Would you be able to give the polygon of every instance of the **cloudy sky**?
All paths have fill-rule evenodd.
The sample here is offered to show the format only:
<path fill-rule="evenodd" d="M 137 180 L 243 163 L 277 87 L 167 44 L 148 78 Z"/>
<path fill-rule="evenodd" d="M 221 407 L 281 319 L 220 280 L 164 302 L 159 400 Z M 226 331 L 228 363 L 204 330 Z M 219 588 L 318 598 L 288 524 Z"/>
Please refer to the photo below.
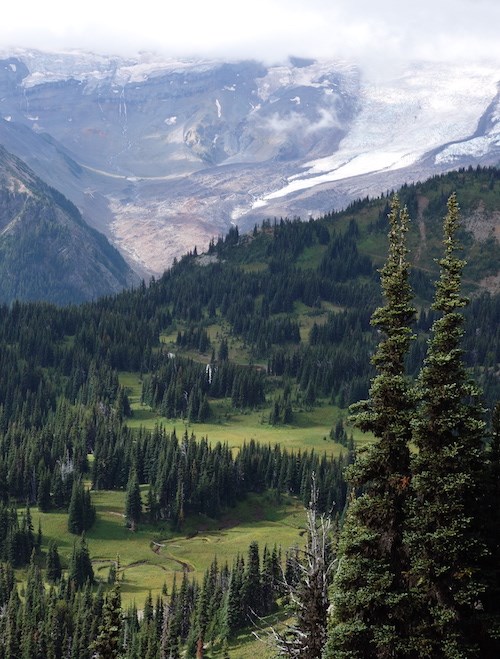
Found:
<path fill-rule="evenodd" d="M 396 0 L 255 0 L 243 3 L 233 0 L 142 0 L 132 3 L 121 0 L 87 0 L 74 3 L 67 0 L 6 0 L 2 7 L 0 29 L 0 50 L 15 46 L 54 49 L 83 48 L 107 54 L 131 55 L 143 49 L 177 57 L 197 56 L 231 58 L 249 57 L 271 61 L 280 61 L 290 55 L 352 59 L 377 67 L 404 59 L 476 59 L 492 57 L 500 61 L 500 39 L 497 32 L 500 21 L 500 0 L 421 0 L 407 4 Z"/>

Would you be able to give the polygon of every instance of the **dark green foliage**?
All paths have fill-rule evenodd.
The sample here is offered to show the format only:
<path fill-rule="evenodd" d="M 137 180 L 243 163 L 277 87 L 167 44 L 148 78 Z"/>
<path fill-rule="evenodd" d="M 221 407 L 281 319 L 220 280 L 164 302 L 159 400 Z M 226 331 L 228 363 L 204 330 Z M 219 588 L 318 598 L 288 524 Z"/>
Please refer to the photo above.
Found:
<path fill-rule="evenodd" d="M 483 530 L 483 538 L 488 550 L 488 554 L 484 566 L 484 571 L 486 590 L 482 600 L 484 607 L 484 624 L 488 632 L 489 637 L 485 644 L 484 655 L 493 656 L 500 653 L 500 509 L 498 505 L 500 498 L 500 402 L 497 402 L 492 415 L 492 431 L 489 449 L 487 456 L 485 486 L 485 508 L 480 511 Z"/>
<path fill-rule="evenodd" d="M 243 625 L 245 620 L 244 616 L 245 612 L 243 597 L 244 571 L 244 559 L 238 556 L 234 561 L 229 582 L 225 600 L 225 630 L 224 635 L 228 637 Z"/>
<path fill-rule="evenodd" d="M 132 531 L 136 530 L 137 526 L 141 519 L 142 513 L 142 502 L 139 484 L 137 479 L 137 475 L 134 471 L 130 477 L 127 486 L 125 510 L 125 517 L 128 525 Z"/>
<path fill-rule="evenodd" d="M 380 628 L 384 607 L 374 595 L 372 618 L 360 624 L 353 614 L 350 633 L 366 640 L 377 627 L 376 653 L 391 647 L 393 629 L 403 630 L 402 608 L 407 596 L 399 590 L 402 566 L 397 513 L 408 488 L 407 451 L 392 441 L 385 418 L 392 418 L 392 433 L 406 434 L 405 411 L 394 407 L 394 398 L 404 399 L 405 383 L 386 366 L 389 352 L 399 369 L 406 333 L 375 346 L 402 308 L 391 318 L 375 315 L 376 329 L 369 322 L 380 297 L 370 254 L 382 260 L 380 232 L 385 229 L 384 200 L 363 200 L 315 222 L 267 221 L 248 238 L 233 232 L 210 249 L 224 260 L 201 267 L 195 253 L 187 255 L 156 281 L 87 305 L 59 309 L 44 303 L 0 306 L 0 533 L 1 558 L 24 565 L 38 545 L 28 511 L 17 519 L 9 505 L 9 501 L 37 503 L 42 510 L 71 508 L 71 523 L 77 533 L 88 522 L 82 508 L 92 509 L 89 493 L 80 488 L 90 471 L 93 489 L 125 489 L 132 471 L 138 482 L 149 485 L 145 511 L 152 524 L 163 519 L 180 529 L 186 516 L 199 512 L 214 518 L 249 492 L 292 493 L 308 503 L 311 472 L 317 475 L 320 511 L 343 510 L 348 490 L 341 472 L 353 455 L 336 460 L 307 452 L 296 455 L 280 448 L 247 443 L 235 457 L 227 447 L 163 431 L 130 430 L 125 422 L 131 410 L 126 391 L 119 384 L 117 371 L 135 371 L 143 376 L 143 399 L 161 414 L 194 422 L 212 417 L 215 397 L 238 410 L 258 408 L 276 398 L 269 421 L 288 424 L 291 410 L 313 406 L 327 399 L 343 406 L 370 397 L 360 411 L 360 426 L 373 431 L 379 441 L 377 448 L 352 474 L 365 493 L 356 505 L 370 532 L 364 535 L 348 519 L 344 532 L 345 541 L 366 548 L 365 557 L 346 578 L 352 579 L 353 609 L 370 601 L 360 583 L 375 575 L 368 591 L 396 593 L 385 608 L 391 613 L 390 623 Z M 65 595 L 54 594 L 49 607 L 53 634 L 45 629 L 35 650 L 33 635 L 25 634 L 11 586 L 0 586 L 6 616 L 0 619 L 0 643 L 5 656 L 65 655 L 87 659 L 104 603 L 102 593 L 91 599 L 73 559 L 70 578 L 81 590 L 62 584 Z M 190 633 L 191 646 L 203 635 L 207 645 L 233 632 L 246 618 L 244 580 L 249 567 L 241 558 L 232 571 L 214 567 L 206 582 L 207 619 L 198 612 L 196 586 L 183 582 L 174 599 L 167 652 L 179 655 L 186 637 L 185 616 L 199 620 L 199 631 Z M 419 334 L 404 357 L 407 374 L 419 373 L 431 327 L 443 312 L 427 308 L 437 234 L 431 208 L 440 209 L 451 180 L 458 182 L 463 190 L 484 188 L 487 206 L 493 208 L 497 173 L 482 171 L 457 173 L 402 190 L 401 197 L 409 208 L 422 209 L 421 201 L 430 200 L 423 217 L 430 250 L 422 250 L 411 278 L 423 306 L 414 330 Z M 480 647 L 492 648 L 482 642 L 485 628 L 498 629 L 497 601 L 496 450 L 493 442 L 485 471 L 469 486 L 461 504 L 466 510 L 482 508 L 490 526 L 472 514 L 470 531 L 476 525 L 479 555 L 485 545 L 491 556 L 480 556 L 487 592 L 474 591 L 475 577 L 470 575 L 471 592 L 481 595 L 482 613 L 473 613 L 461 633 L 478 630 Z M 487 293 L 475 296 L 464 314 L 463 356 L 452 352 L 484 385 L 488 405 L 499 399 L 500 296 Z M 158 337 L 179 330 L 179 349 L 207 350 L 208 328 L 214 321 L 221 325 L 209 365 L 166 354 Z M 128 657 L 159 657 L 160 645 L 150 640 L 164 624 L 155 613 L 127 649 Z M 270 588 L 270 574 L 276 572 L 276 562 L 265 548 L 259 567 L 262 609 L 267 611 L 279 592 Z M 471 237 L 463 233 L 476 273 L 491 273 L 498 244 L 477 248 Z M 268 373 L 253 364 L 242 366 L 230 361 L 236 347 L 248 350 L 250 360 L 266 359 Z M 304 316 L 321 315 L 305 341 L 299 337 Z M 350 447 L 344 428 L 336 427 L 332 438 Z M 424 563 L 415 560 L 415 583 L 426 582 L 420 578 Z M 460 414 L 472 404 L 466 387 Z M 415 635 L 431 623 L 426 611 Z M 417 610 L 424 609 L 422 592 L 415 592 Z M 385 519 L 389 530 L 381 534 L 375 526 Z M 130 629 L 141 626 L 131 613 Z M 383 375 L 392 379 L 389 388 L 379 378 Z M 375 512 L 363 503 L 380 503 Z M 322 311 L 326 305 L 333 310 L 327 318 Z"/>
<path fill-rule="evenodd" d="M 62 574 L 61 563 L 56 543 L 52 540 L 49 545 L 47 553 L 46 566 L 46 577 L 49 582 L 54 583 L 60 579 Z"/>
<path fill-rule="evenodd" d="M 15 507 L 8 507 L 0 502 L 0 561 L 8 561 L 13 567 L 20 567 L 29 563 L 31 556 L 36 547 L 34 531 L 31 519 L 31 514 L 28 506 L 23 514 L 22 512 L 19 520 L 18 512 Z"/>
<path fill-rule="evenodd" d="M 290 393 L 289 391 L 285 390 L 284 395 L 276 398 L 269 414 L 269 422 L 271 425 L 286 424 L 290 424 L 293 419 L 293 411 Z"/>
<path fill-rule="evenodd" d="M 99 446 L 94 455 L 93 470 L 94 487 L 124 487 L 123 469 L 134 463 L 138 482 L 150 483 L 145 509 L 150 520 L 171 520 L 175 527 L 182 527 L 182 520 L 187 515 L 200 512 L 216 518 L 225 508 L 233 505 L 249 492 L 260 492 L 270 487 L 277 493 L 291 493 L 307 500 L 308 495 L 306 481 L 315 470 L 321 485 L 321 510 L 327 510 L 335 500 L 341 510 L 345 502 L 346 488 L 341 471 L 349 461 L 349 456 L 332 459 L 305 451 L 299 454 L 291 453 L 278 447 L 263 446 L 253 441 L 243 446 L 235 458 L 228 446 L 219 444 L 211 446 L 206 438 L 196 441 L 195 437 L 186 435 L 179 441 L 174 433 L 170 434 L 158 427 L 152 432 L 142 431 L 134 435 L 134 455 L 129 454 L 132 444 L 128 433 L 123 433 L 113 441 Z"/>
<path fill-rule="evenodd" d="M 207 397 L 210 396 L 216 398 L 231 397 L 234 406 L 240 408 L 255 407 L 264 402 L 264 378 L 262 372 L 253 368 L 237 366 L 226 361 L 206 366 L 185 359 L 168 356 L 159 356 L 152 366 L 152 374 L 144 378 L 142 400 L 158 410 L 161 414 L 169 418 L 187 418 L 191 421 L 205 421 L 212 415 Z"/>
<path fill-rule="evenodd" d="M 351 503 L 340 542 L 340 563 L 333 594 L 334 612 L 327 652 L 327 657 L 404 656 L 407 650 L 408 627 L 411 616 L 407 585 L 403 575 L 408 571 L 408 560 L 403 546 L 404 518 L 410 475 L 409 443 L 411 436 L 410 422 L 414 408 L 413 395 L 405 374 L 405 358 L 412 335 L 409 326 L 416 313 L 411 303 L 411 291 L 408 281 L 409 265 L 406 258 L 406 235 L 409 220 L 406 210 L 400 211 L 399 201 L 396 197 L 391 204 L 388 258 L 381 272 L 381 282 L 385 303 L 373 313 L 372 323 L 380 328 L 383 337 L 372 360 L 378 374 L 372 381 L 369 400 L 361 402 L 351 409 L 356 424 L 364 431 L 371 431 L 377 440 L 366 452 L 360 455 L 350 471 L 350 478 L 354 488 L 362 488 L 362 495 Z"/>
<path fill-rule="evenodd" d="M 59 309 L 47 304 L 22 304 L 0 307 L 0 500 L 14 499 L 39 503 L 42 509 L 68 507 L 72 491 L 71 475 L 78 478 L 88 469 L 87 454 L 94 453 L 91 476 L 94 488 L 125 488 L 134 459 L 128 446 L 132 434 L 124 424 L 130 409 L 126 392 L 119 386 L 117 370 L 140 371 L 144 374 L 143 401 L 170 418 L 204 421 L 213 417 L 211 398 L 229 398 L 237 410 L 260 407 L 266 402 L 266 373 L 252 366 L 238 366 L 227 359 L 233 335 L 246 342 L 251 358 L 266 357 L 269 377 L 283 377 L 295 389 L 294 401 L 279 400 L 270 422 L 288 423 L 292 406 L 309 408 L 325 398 L 344 407 L 368 395 L 369 378 L 375 373 L 369 361 L 378 337 L 368 322 L 379 295 L 372 266 L 368 267 L 363 241 L 376 235 L 374 225 L 369 235 L 364 214 L 378 213 L 386 199 L 379 202 L 358 202 L 345 211 L 314 222 L 266 221 L 251 240 L 229 238 L 224 244 L 224 261 L 200 267 L 194 254 L 184 257 L 159 279 L 130 291 L 89 304 Z M 481 381 L 489 405 L 500 397 L 500 383 L 495 365 L 499 362 L 500 296 L 487 294 L 475 297 L 466 313 L 466 364 Z M 178 357 L 169 360 L 159 346 L 159 332 L 169 331 L 174 321 L 182 327 L 180 340 L 193 344 L 204 338 L 208 321 L 216 315 L 227 326 L 220 340 L 221 359 L 202 365 Z M 308 343 L 299 340 L 297 306 L 306 307 L 312 315 L 325 302 L 343 306 L 324 322 L 312 326 Z M 433 314 L 424 308 L 418 328 L 420 335 L 407 356 L 408 373 L 416 374 L 420 367 Z M 478 171 L 449 174 L 462 185 L 489 186 L 494 172 Z M 441 197 L 449 179 L 443 178 L 421 186 L 417 194 L 429 195 L 436 189 Z M 247 272 L 239 264 L 261 260 L 263 269 Z M 331 274 L 343 266 L 341 252 L 349 254 L 349 272 Z M 311 248 L 317 256 L 298 262 L 295 258 L 304 256 L 304 248 Z M 406 188 L 402 195 L 414 204 L 417 193 Z M 139 465 L 139 482 L 150 480 Z M 421 295 L 429 288 L 422 281 Z"/>
<path fill-rule="evenodd" d="M 259 549 L 257 541 L 251 541 L 249 548 L 245 572 L 243 577 L 242 592 L 242 602 L 244 610 L 250 612 L 254 617 L 261 614 L 263 602 L 262 597 L 262 590 Z"/>
<path fill-rule="evenodd" d="M 92 505 L 90 491 L 84 488 L 83 482 L 79 479 L 73 480 L 72 492 L 68 512 L 68 529 L 72 534 L 80 535 L 94 524 L 96 514 L 95 507 Z"/>
<path fill-rule="evenodd" d="M 351 223 L 347 232 L 339 236 L 334 235 L 330 242 L 319 267 L 319 273 L 323 276 L 335 282 L 343 282 L 355 277 L 364 276 L 371 276 L 373 273 L 373 267 L 370 258 L 364 255 L 359 254 L 356 242 L 359 232 L 355 223 Z"/>
<path fill-rule="evenodd" d="M 68 569 L 68 580 L 73 583 L 75 588 L 81 588 L 88 583 L 92 583 L 94 579 L 94 574 L 84 534 L 79 541 L 74 543 L 73 550 Z"/>
<path fill-rule="evenodd" d="M 352 470 L 355 486 L 363 488 L 362 493 L 350 506 L 340 542 L 340 563 L 333 592 L 334 610 L 325 657 L 402 656 L 456 659 L 468 657 L 492 657 L 498 654 L 498 608 L 493 595 L 497 592 L 495 515 L 489 503 L 497 488 L 495 442 L 486 457 L 484 447 L 485 426 L 478 391 L 466 372 L 461 346 L 464 318 L 460 311 L 466 303 L 460 292 L 463 263 L 457 256 L 458 203 L 452 194 L 444 224 L 444 253 L 433 308 L 438 315 L 434 321 L 425 360 L 415 388 L 415 402 L 404 379 L 404 359 L 411 331 L 406 327 L 411 317 L 407 277 L 391 279 L 391 268 L 399 264 L 399 277 L 403 275 L 404 252 L 389 250 L 389 258 L 382 272 L 382 286 L 389 304 L 375 312 L 374 319 L 385 331 L 387 337 L 373 358 L 379 372 L 372 385 L 370 401 L 357 405 L 357 420 L 362 429 L 371 430 L 379 440 Z M 418 450 L 409 460 L 408 445 L 411 438 Z"/>
<path fill-rule="evenodd" d="M 206 352 L 211 346 L 210 339 L 206 330 L 202 327 L 191 326 L 185 332 L 179 331 L 177 336 L 176 343 L 180 348 L 185 349 L 193 348 L 202 353 Z"/>
<path fill-rule="evenodd" d="M 114 659 L 120 656 L 121 652 L 120 642 L 122 622 L 121 601 L 119 587 L 115 585 L 110 592 L 106 594 L 104 602 L 102 618 L 97 637 L 92 646 L 94 654 L 92 655 L 97 659 Z"/>
<path fill-rule="evenodd" d="M 457 256 L 458 247 L 457 236 L 459 213 L 456 196 L 452 195 L 448 202 L 448 210 L 444 224 L 444 255 L 440 262 L 441 274 L 436 286 L 436 294 L 433 308 L 441 314 L 433 326 L 428 351 L 418 382 L 419 413 L 415 423 L 414 440 L 419 452 L 413 459 L 413 494 L 407 541 L 411 558 L 411 578 L 417 610 L 415 630 L 415 647 L 419 657 L 459 657 L 480 656 L 480 630 L 478 606 L 485 588 L 481 568 L 486 551 L 478 526 L 478 504 L 481 500 L 481 482 L 483 471 L 483 440 L 485 428 L 477 389 L 467 375 L 462 358 L 461 340 L 464 320 L 460 310 L 467 303 L 460 293 L 461 275 L 464 264 Z"/>

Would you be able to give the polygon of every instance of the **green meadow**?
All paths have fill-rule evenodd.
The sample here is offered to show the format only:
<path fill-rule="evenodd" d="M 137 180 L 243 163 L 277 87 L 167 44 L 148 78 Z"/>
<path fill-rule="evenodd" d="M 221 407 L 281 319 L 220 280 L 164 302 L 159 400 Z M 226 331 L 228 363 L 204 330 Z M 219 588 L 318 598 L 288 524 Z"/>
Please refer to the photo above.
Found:
<path fill-rule="evenodd" d="M 281 546 L 283 553 L 295 544 L 302 545 L 304 541 L 305 512 L 302 503 L 286 495 L 278 501 L 269 493 L 251 495 L 216 520 L 200 515 L 188 517 L 181 532 L 174 532 L 168 523 L 153 525 L 142 522 L 134 533 L 127 527 L 124 519 L 125 491 L 92 491 L 92 501 L 97 511 L 96 522 L 85 535 L 96 579 L 106 584 L 111 565 L 115 563 L 124 608 L 133 603 L 141 610 L 149 591 L 154 598 L 166 590 L 170 593 L 175 582 L 179 586 L 185 572 L 189 578 L 201 579 L 215 557 L 220 564 L 231 565 L 238 554 L 246 556 L 251 541 L 257 541 L 262 552 L 266 544 Z M 329 433 L 339 418 L 345 418 L 345 412 L 325 401 L 310 409 L 295 409 L 292 425 L 272 426 L 267 421 L 271 403 L 257 410 L 241 412 L 235 411 L 230 400 L 210 400 L 213 413 L 211 423 L 188 423 L 183 419 L 169 419 L 159 416 L 148 406 L 141 403 L 142 382 L 139 373 L 123 372 L 119 374 L 120 384 L 126 389 L 134 416 L 126 420 L 130 427 L 151 429 L 160 423 L 165 429 L 207 438 L 212 443 L 225 442 L 236 452 L 246 441 L 255 440 L 261 443 L 278 444 L 289 450 L 312 450 L 336 457 L 345 449 L 330 439 Z M 266 659 L 273 656 L 272 646 L 267 642 L 269 630 L 265 625 L 281 626 L 289 614 L 281 609 L 277 614 L 263 619 L 256 628 L 243 630 L 232 639 L 228 649 L 231 657 L 249 659 L 258 656 Z M 49 543 L 56 540 L 64 569 L 68 566 L 74 543 L 80 539 L 68 532 L 66 512 L 40 512 L 34 507 L 32 513 L 35 529 L 41 523 L 43 534 L 42 552 L 46 553 Z M 358 446 L 370 440 L 355 430 L 350 429 Z M 308 333 L 313 322 L 322 322 L 320 314 L 303 325 L 303 331 Z M 222 657 L 222 648 L 216 646 L 206 656 Z M 26 569 L 17 574 L 22 582 L 26 576 Z M 237 357 L 240 346 L 232 345 L 233 354 Z M 143 502 L 146 498 L 146 487 L 142 486 Z M 244 361 L 242 349 L 239 357 Z"/>
<path fill-rule="evenodd" d="M 294 412 L 293 424 L 278 426 L 271 426 L 267 421 L 270 410 L 270 405 L 258 410 L 237 413 L 228 401 L 210 400 L 214 418 L 208 423 L 189 423 L 182 419 L 167 419 L 156 414 L 149 406 L 141 404 L 141 389 L 142 385 L 139 375 L 135 373 L 120 373 L 120 382 L 127 390 L 133 414 L 126 424 L 133 428 L 143 428 L 151 429 L 160 424 L 167 430 L 176 430 L 178 435 L 187 430 L 188 434 L 192 433 L 197 437 L 207 437 L 211 443 L 226 443 L 233 449 L 237 449 L 252 439 L 265 444 L 278 444 L 289 450 L 312 450 L 332 456 L 338 456 L 344 448 L 329 438 L 330 431 L 339 418 L 345 418 L 345 412 L 325 401 L 321 404 L 309 410 L 302 409 Z M 365 444 L 371 438 L 355 429 L 348 428 L 358 446 Z"/>
<path fill-rule="evenodd" d="M 134 601 L 140 609 L 149 591 L 155 596 L 161 593 L 164 583 L 170 593 L 175 578 L 179 585 L 185 571 L 189 577 L 201 578 L 215 556 L 220 564 L 228 563 L 230 567 L 237 554 L 246 555 L 250 542 L 257 540 L 262 551 L 266 544 L 271 547 L 275 544 L 285 549 L 302 542 L 305 519 L 303 505 L 288 496 L 278 502 L 269 495 L 251 495 L 216 520 L 200 515 L 193 516 L 187 519 L 181 533 L 174 533 L 168 525 L 140 524 L 135 533 L 126 527 L 124 517 L 125 491 L 97 491 L 92 493 L 92 500 L 97 510 L 96 522 L 85 535 L 96 578 L 106 582 L 111 564 L 117 560 L 122 599 L 125 606 Z M 56 541 L 63 565 L 67 566 L 75 542 L 80 539 L 67 531 L 67 514 L 63 512 L 40 513 L 35 507 L 32 511 L 35 529 L 40 519 L 43 532 L 42 551 L 46 551 L 50 541 Z"/>

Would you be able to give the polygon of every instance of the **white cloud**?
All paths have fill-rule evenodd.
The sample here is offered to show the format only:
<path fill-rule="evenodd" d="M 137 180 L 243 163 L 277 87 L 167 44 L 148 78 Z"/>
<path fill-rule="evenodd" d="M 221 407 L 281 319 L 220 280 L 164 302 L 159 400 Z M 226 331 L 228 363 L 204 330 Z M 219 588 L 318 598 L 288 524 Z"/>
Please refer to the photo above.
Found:
<path fill-rule="evenodd" d="M 392 0 L 291 0 L 254 0 L 250 3 L 238 3 L 233 0 L 198 0 L 170 3 L 148 0 L 133 4 L 115 0 L 87 0 L 83 3 L 71 3 L 66 0 L 26 0 L 22 3 L 8 3 L 3 7 L 0 28 L 0 47 L 4 49 L 12 46 L 33 47 L 45 49 L 79 48 L 96 50 L 100 52 L 132 55 L 141 50 L 158 51 L 172 56 L 247 57 L 272 61 L 283 60 L 289 55 L 353 59 L 380 70 L 414 58 L 437 59 L 500 58 L 500 42 L 496 33 L 500 20 L 500 2 L 492 0 L 422 0 L 418 3 L 403 3 Z"/>

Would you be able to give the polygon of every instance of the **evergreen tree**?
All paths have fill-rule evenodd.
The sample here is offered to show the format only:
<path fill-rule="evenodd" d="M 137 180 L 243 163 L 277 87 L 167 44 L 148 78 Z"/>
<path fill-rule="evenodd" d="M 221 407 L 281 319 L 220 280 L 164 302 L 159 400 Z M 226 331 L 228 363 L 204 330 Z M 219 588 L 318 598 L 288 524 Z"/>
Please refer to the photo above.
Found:
<path fill-rule="evenodd" d="M 484 587 L 479 570 L 486 551 L 478 527 L 480 496 L 479 488 L 482 471 L 484 425 L 477 389 L 467 376 L 460 347 L 464 320 L 460 310 L 466 303 L 460 292 L 463 263 L 457 256 L 458 245 L 456 235 L 459 224 L 459 209 L 455 194 L 448 199 L 448 211 L 444 221 L 444 255 L 440 262 L 440 277 L 437 283 L 433 309 L 442 315 L 433 324 L 426 358 L 418 382 L 419 411 L 415 423 L 414 440 L 418 451 L 413 460 L 413 499 L 409 523 L 408 542 L 411 558 L 411 579 L 417 607 L 415 618 L 414 645 L 418 657 L 447 658 L 452 659 L 481 656 L 479 640 L 479 618 Z"/>
<path fill-rule="evenodd" d="M 238 555 L 233 564 L 232 570 L 226 595 L 225 608 L 225 622 L 224 620 L 225 631 L 224 636 L 229 637 L 238 629 L 243 626 L 245 621 L 244 617 L 243 594 L 244 572 L 244 560 Z"/>
<path fill-rule="evenodd" d="M 78 545 L 75 540 L 73 547 L 73 550 L 68 569 L 68 580 L 73 583 L 76 588 L 81 588 L 88 582 L 92 583 L 94 579 L 94 574 L 88 550 L 87 544 L 85 540 L 85 536 L 83 534 Z"/>
<path fill-rule="evenodd" d="M 46 512 L 49 510 L 51 502 L 50 491 L 50 487 L 51 481 L 50 477 L 48 473 L 44 472 L 42 476 L 39 481 L 38 488 L 37 499 L 37 503 L 38 507 L 41 512 Z"/>
<path fill-rule="evenodd" d="M 410 422 L 414 404 L 410 386 L 405 375 L 404 362 L 412 336 L 409 326 L 416 312 L 411 303 L 411 291 L 408 279 L 409 265 L 407 261 L 406 236 L 409 218 L 406 209 L 400 211 L 399 200 L 395 197 L 391 204 L 388 258 L 380 274 L 385 303 L 373 313 L 372 322 L 384 335 L 372 360 L 378 372 L 370 387 L 370 399 L 351 407 L 355 424 L 364 431 L 372 432 L 377 440 L 356 462 L 350 470 L 350 482 L 356 488 L 362 488 L 362 494 L 351 502 L 339 546 L 340 561 L 333 592 L 333 613 L 326 657 L 401 657 L 406 655 L 409 617 L 408 589 L 404 576 L 408 566 L 403 543 L 404 515 L 410 477 L 409 451 L 408 444 L 411 434 Z"/>
<path fill-rule="evenodd" d="M 141 518 L 142 510 L 142 502 L 140 488 L 135 470 L 129 478 L 127 486 L 125 516 L 128 524 L 133 532 L 135 531 Z"/>
<path fill-rule="evenodd" d="M 120 656 L 120 639 L 122 623 L 120 590 L 116 585 L 105 597 L 102 616 L 102 622 L 99 627 L 98 635 L 93 645 L 94 655 L 95 659 L 114 659 Z"/>
<path fill-rule="evenodd" d="M 83 483 L 80 478 L 76 478 L 73 482 L 69 507 L 68 512 L 68 530 L 72 533 L 78 535 L 91 527 L 95 520 L 95 508 L 91 502 L 90 492 L 84 488 Z"/>
<path fill-rule="evenodd" d="M 16 588 L 14 588 L 11 593 L 7 606 L 5 617 L 5 632 L 2 636 L 2 642 L 5 659 L 12 657 L 20 657 L 20 652 L 22 621 L 21 614 L 22 610 L 21 605 L 21 601 Z"/>
<path fill-rule="evenodd" d="M 42 631 L 44 618 L 47 612 L 43 583 L 39 567 L 35 563 L 35 555 L 33 551 L 28 572 L 23 614 L 23 625 L 21 646 L 23 659 L 40 659 L 46 655 L 46 638 Z"/>
<path fill-rule="evenodd" d="M 260 564 L 259 549 L 257 541 L 252 541 L 249 546 L 247 563 L 243 581 L 243 587 L 242 591 L 243 599 L 243 604 L 246 615 L 250 619 L 257 615 L 261 615 L 262 601 L 262 590 Z"/>
<path fill-rule="evenodd" d="M 48 548 L 46 567 L 46 577 L 49 582 L 54 583 L 60 579 L 62 574 L 61 564 L 59 554 L 57 548 L 57 544 L 53 541 L 51 541 Z"/>

